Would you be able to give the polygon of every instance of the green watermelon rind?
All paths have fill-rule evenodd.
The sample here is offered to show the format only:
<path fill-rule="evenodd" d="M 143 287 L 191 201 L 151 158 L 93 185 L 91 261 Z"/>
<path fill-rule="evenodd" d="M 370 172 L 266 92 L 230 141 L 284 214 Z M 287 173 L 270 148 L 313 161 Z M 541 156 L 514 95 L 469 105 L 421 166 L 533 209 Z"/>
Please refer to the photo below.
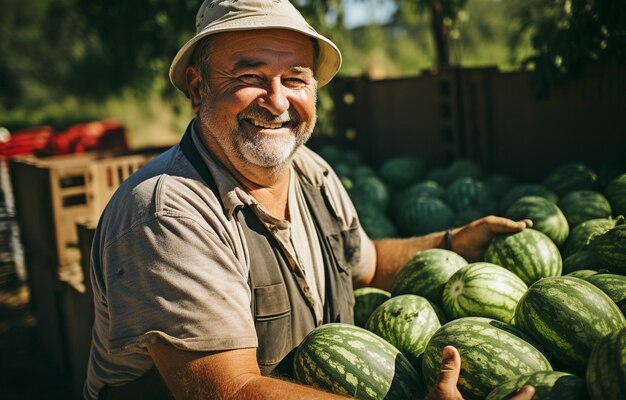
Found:
<path fill-rule="evenodd" d="M 603 268 L 617 274 L 626 275 L 626 224 L 620 224 L 612 228 L 601 234 L 593 236 L 590 240 L 589 248 L 598 258 Z"/>
<path fill-rule="evenodd" d="M 431 389 L 437 379 L 442 361 L 441 353 L 443 348 L 448 345 L 456 347 L 461 356 L 461 371 L 457 386 L 466 400 L 482 399 L 497 386 L 515 377 L 536 371 L 547 370 L 552 370 L 551 364 L 541 351 L 527 341 L 523 339 L 524 335 L 511 326 L 496 320 L 479 317 L 464 317 L 449 322 L 440 328 L 432 337 L 423 354 L 422 374 L 427 387 Z"/>
<path fill-rule="evenodd" d="M 449 278 L 459 269 L 469 263 L 463 257 L 454 252 L 443 249 L 430 249 L 416 253 L 401 269 L 396 275 L 392 284 L 390 291 L 394 297 L 403 294 L 415 294 L 426 298 L 441 308 L 442 302 L 442 295 L 444 287 Z"/>
<path fill-rule="evenodd" d="M 430 338 L 441 325 L 436 312 L 429 301 L 423 297 L 415 295 L 401 295 L 389 299 L 375 309 L 365 324 L 366 329 L 384 339 L 401 351 L 417 370 L 419 366 L 418 361 Z"/>
<path fill-rule="evenodd" d="M 605 232 L 616 225 L 616 221 L 612 219 L 599 218 L 586 221 L 574 227 L 571 231 L 562 249 L 563 256 L 567 257 L 579 251 L 587 249 L 590 239 L 594 236 Z"/>
<path fill-rule="evenodd" d="M 550 356 L 555 366 L 564 371 L 584 376 L 586 364 L 593 345 L 608 333 L 626 326 L 626 320 L 616 304 L 603 292 L 592 284 L 582 279 L 568 276 L 544 278 L 531 285 L 518 304 L 515 316 L 515 326 L 533 338 Z"/>
<path fill-rule="evenodd" d="M 526 284 L 516 275 L 503 267 L 487 262 L 476 262 L 463 267 L 452 275 L 446 284 L 443 291 L 443 308 L 447 315 L 454 319 L 472 316 L 492 318 L 507 323 L 512 322 L 517 304 L 528 288 Z"/>
<path fill-rule="evenodd" d="M 569 373 L 558 371 L 538 371 L 529 374 L 525 374 L 508 381 L 494 389 L 484 400 L 499 400 L 512 397 L 525 385 L 530 385 L 534 387 L 536 391 L 533 399 L 547 399 L 588 400 L 585 379 Z"/>
<path fill-rule="evenodd" d="M 568 222 L 565 216 L 559 207 L 554 203 L 542 197 L 536 196 L 524 196 L 515 201 L 504 213 L 504 216 L 513 220 L 531 219 L 533 222 L 533 228 L 545 234 L 558 246 L 562 245 L 566 240 L 570 231 Z"/>
<path fill-rule="evenodd" d="M 623 400 L 626 392 L 626 327 L 611 333 L 602 338 L 594 347 L 589 358 L 586 373 L 586 381 L 588 391 L 592 400 Z"/>
<path fill-rule="evenodd" d="M 612 209 L 610 204 L 606 197 L 599 192 L 590 190 L 577 190 L 569 193 L 559 200 L 558 205 L 568 222 L 571 229 L 583 222 L 594 219 L 609 218 L 612 216 Z"/>
<path fill-rule="evenodd" d="M 293 368 L 296 382 L 318 387 L 336 394 L 364 399 L 379 400 L 386 399 L 391 400 L 411 398 L 417 396 L 421 398 L 426 394 L 419 375 L 415 369 L 398 349 L 383 339 L 364 329 L 352 325 L 340 323 L 330 323 L 316 328 L 307 335 L 295 352 Z"/>
<path fill-rule="evenodd" d="M 484 261 L 499 265 L 511 271 L 521 278 L 528 286 L 542 278 L 562 275 L 562 260 L 558 248 L 551 239 L 541 232 L 531 228 L 528 228 L 513 234 L 504 234 L 496 236 L 488 247 L 484 255 Z"/>
<path fill-rule="evenodd" d="M 363 327 L 374 310 L 380 305 L 391 298 L 391 294 L 387 291 L 378 288 L 370 287 L 363 287 L 354 290 L 354 320 L 356 326 Z"/>

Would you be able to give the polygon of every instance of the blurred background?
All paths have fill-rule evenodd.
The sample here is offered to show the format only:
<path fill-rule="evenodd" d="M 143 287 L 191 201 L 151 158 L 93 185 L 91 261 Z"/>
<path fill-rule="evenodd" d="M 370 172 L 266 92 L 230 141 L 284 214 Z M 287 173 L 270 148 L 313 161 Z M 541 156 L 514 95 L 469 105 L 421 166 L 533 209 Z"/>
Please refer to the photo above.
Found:
<path fill-rule="evenodd" d="M 315 28 L 332 39 L 343 52 L 343 65 L 337 77 L 318 94 L 319 123 L 309 144 L 331 163 L 352 195 L 367 232 L 373 237 L 420 234 L 458 224 L 489 213 L 503 213 L 493 192 L 502 195 L 516 183 L 558 181 L 577 175 L 599 192 L 626 168 L 626 1 L 606 0 L 292 0 Z M 80 398 L 93 316 L 87 272 L 94 225 L 109 196 L 125 178 L 158 153 L 179 140 L 192 115 L 187 99 L 168 82 L 168 66 L 181 45 L 194 34 L 194 19 L 201 0 L 0 0 L 0 331 L 0 396 L 7 399 Z M 474 197 L 479 189 L 481 202 L 466 204 L 471 195 L 462 191 L 436 206 L 446 212 L 425 225 L 394 226 L 395 220 L 408 221 L 407 216 L 390 213 L 395 195 L 424 180 L 443 194 L 460 178 L 477 180 L 468 183 Z M 493 180 L 500 184 L 498 190 L 482 187 Z"/>
<path fill-rule="evenodd" d="M 168 82 L 167 73 L 170 62 L 178 49 L 193 33 L 193 22 L 200 0 L 147 0 L 130 2 L 122 0 L 3 0 L 0 18 L 0 123 L 11 131 L 46 123 L 58 130 L 77 122 L 114 117 L 128 128 L 132 147 L 175 141 L 191 115 L 186 101 Z M 586 62 L 608 57 L 623 59 L 625 50 L 624 2 L 580 0 L 396 0 L 295 0 L 294 2 L 318 30 L 332 38 L 342 50 L 345 60 L 339 76 L 369 76 L 376 79 L 415 75 L 444 66 L 496 66 L 502 70 L 533 70 L 544 84 L 574 76 Z M 319 131 L 329 126 L 322 119 Z M 322 101 L 322 108 L 329 106 Z"/>

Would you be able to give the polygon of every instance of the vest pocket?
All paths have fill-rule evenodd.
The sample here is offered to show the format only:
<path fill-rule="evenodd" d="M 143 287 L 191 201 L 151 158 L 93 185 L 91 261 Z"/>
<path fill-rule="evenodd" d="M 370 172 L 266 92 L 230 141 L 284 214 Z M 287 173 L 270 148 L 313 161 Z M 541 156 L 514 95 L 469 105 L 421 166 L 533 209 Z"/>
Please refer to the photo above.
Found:
<path fill-rule="evenodd" d="M 358 225 L 357 225 L 355 220 L 350 228 L 328 236 L 328 241 L 340 268 L 345 272 L 350 273 L 353 266 L 357 264 L 360 260 L 360 245 L 361 239 Z"/>
<path fill-rule="evenodd" d="M 255 305 L 255 324 L 259 345 L 257 351 L 257 360 L 260 366 L 267 366 L 277 364 L 291 349 L 291 310 L 287 293 L 286 288 L 284 283 L 271 284 L 273 285 L 254 287 Z"/>

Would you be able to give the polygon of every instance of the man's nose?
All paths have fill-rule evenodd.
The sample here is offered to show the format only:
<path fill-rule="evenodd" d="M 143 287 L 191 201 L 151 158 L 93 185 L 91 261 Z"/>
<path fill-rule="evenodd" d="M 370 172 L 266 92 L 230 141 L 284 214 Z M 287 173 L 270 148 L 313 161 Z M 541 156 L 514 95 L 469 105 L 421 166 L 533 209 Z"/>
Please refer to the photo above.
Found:
<path fill-rule="evenodd" d="M 289 109 L 289 101 L 286 95 L 286 89 L 283 85 L 281 79 L 277 78 L 268 82 L 267 92 L 259 97 L 258 102 L 259 105 L 265 108 L 274 115 L 281 115 Z"/>

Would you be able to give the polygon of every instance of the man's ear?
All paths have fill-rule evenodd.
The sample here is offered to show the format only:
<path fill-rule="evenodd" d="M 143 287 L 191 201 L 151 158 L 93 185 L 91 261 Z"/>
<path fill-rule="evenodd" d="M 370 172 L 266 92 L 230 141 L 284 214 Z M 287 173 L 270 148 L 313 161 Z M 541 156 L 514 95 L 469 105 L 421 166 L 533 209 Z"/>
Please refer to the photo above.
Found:
<path fill-rule="evenodd" d="M 191 101 L 193 113 L 197 114 L 198 113 L 201 101 L 200 93 L 200 89 L 202 82 L 199 72 L 194 66 L 188 66 L 186 70 L 186 75 L 187 95 Z"/>

